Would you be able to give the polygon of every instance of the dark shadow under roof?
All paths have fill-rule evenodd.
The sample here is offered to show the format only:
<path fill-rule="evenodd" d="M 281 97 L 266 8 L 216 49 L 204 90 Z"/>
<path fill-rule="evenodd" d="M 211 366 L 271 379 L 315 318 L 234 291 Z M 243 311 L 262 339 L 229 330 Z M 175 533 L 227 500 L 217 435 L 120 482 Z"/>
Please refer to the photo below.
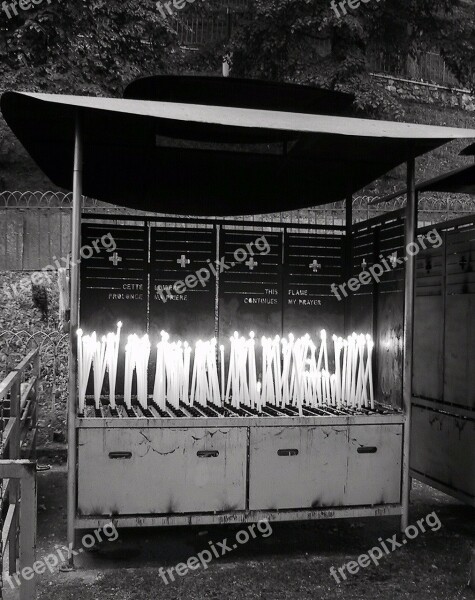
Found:
<path fill-rule="evenodd" d="M 57 186 L 71 190 L 75 124 L 76 114 L 80 115 L 83 126 L 84 148 L 83 193 L 92 198 L 132 208 L 156 212 L 195 215 L 224 215 L 268 213 L 319 205 L 344 199 L 406 160 L 431 150 L 452 139 L 475 138 L 475 130 L 467 130 L 303 113 L 173 102 L 5 92 L 1 100 L 1 108 L 7 123 L 41 169 Z"/>
<path fill-rule="evenodd" d="M 349 115 L 354 99 L 354 95 L 336 91 L 301 85 L 239 78 L 204 76 L 175 76 L 159 75 L 137 79 L 125 88 L 124 98 L 133 99 L 244 108 L 328 115 Z"/>

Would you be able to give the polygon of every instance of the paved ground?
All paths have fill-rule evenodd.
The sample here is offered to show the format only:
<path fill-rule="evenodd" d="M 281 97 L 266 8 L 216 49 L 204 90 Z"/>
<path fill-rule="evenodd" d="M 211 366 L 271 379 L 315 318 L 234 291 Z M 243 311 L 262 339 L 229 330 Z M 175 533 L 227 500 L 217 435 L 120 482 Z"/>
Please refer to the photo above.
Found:
<path fill-rule="evenodd" d="M 426 531 L 384 557 L 379 566 L 370 565 L 337 584 L 328 570 L 356 559 L 378 543 L 378 538 L 391 538 L 398 530 L 398 520 L 394 518 L 331 521 L 297 524 L 273 524 L 271 533 L 263 526 L 250 541 L 232 550 L 239 528 L 224 527 L 203 529 L 134 530 L 120 531 L 117 541 L 107 541 L 80 555 L 79 568 L 73 573 L 48 572 L 40 578 L 40 600 L 94 599 L 147 600 L 215 599 L 316 600 L 388 600 L 397 599 L 438 600 L 475 600 L 475 593 L 468 589 L 470 546 L 475 540 L 475 510 L 416 482 L 412 497 L 411 524 L 435 511 L 443 526 L 436 532 L 425 524 Z M 39 474 L 39 509 L 38 560 L 55 551 L 56 544 L 66 544 L 66 468 L 56 466 L 50 471 Z M 223 557 L 212 561 L 206 570 L 200 567 L 180 577 L 174 573 L 175 582 L 165 583 L 160 576 L 159 567 L 170 568 L 211 547 L 210 541 L 221 554 L 219 543 L 226 538 L 231 550 Z M 437 529 L 436 518 L 429 522 Z"/>

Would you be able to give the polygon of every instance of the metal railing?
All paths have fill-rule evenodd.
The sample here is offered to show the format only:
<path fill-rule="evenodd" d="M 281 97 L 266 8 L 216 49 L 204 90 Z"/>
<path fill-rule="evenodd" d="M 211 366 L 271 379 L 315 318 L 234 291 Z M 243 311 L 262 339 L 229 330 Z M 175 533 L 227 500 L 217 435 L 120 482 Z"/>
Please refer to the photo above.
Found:
<path fill-rule="evenodd" d="M 372 71 L 390 76 L 404 78 L 416 82 L 421 81 L 449 87 L 460 87 L 460 83 L 452 73 L 440 52 L 434 51 L 430 51 L 423 53 L 417 58 L 397 54 L 392 50 L 388 50 L 384 48 L 370 49 L 367 57 L 368 65 Z"/>
<path fill-rule="evenodd" d="M 28 353 L 6 376 L 0 384 L 1 434 L 0 485 L 0 513 L 3 519 L 1 532 L 2 536 L 1 561 L 2 566 L 8 550 L 8 568 L 10 583 L 12 575 L 18 587 L 20 600 L 34 600 L 36 596 L 36 583 L 32 567 L 35 561 L 36 547 L 36 460 L 21 460 L 22 454 L 30 458 L 35 458 L 37 422 L 37 403 L 40 374 L 40 362 L 39 349 L 35 348 Z M 28 567 L 31 571 L 28 577 L 20 578 L 20 573 L 25 574 Z"/>

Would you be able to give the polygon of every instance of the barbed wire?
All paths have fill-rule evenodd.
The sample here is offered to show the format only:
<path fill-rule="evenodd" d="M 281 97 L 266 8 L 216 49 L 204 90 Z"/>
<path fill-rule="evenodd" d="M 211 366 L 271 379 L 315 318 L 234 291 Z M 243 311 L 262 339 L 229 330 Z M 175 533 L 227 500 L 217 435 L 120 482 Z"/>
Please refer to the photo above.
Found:
<path fill-rule="evenodd" d="M 0 193 L 0 209 L 20 209 L 25 208 L 48 209 L 71 209 L 72 203 L 72 194 L 58 191 L 5 191 Z M 418 210 L 428 212 L 469 213 L 475 212 L 475 198 L 468 195 L 431 194 L 420 197 Z M 362 195 L 353 197 L 353 211 L 368 210 L 372 213 L 381 213 L 398 209 L 405 205 L 405 196 L 399 197 L 375 206 L 370 206 L 371 201 L 380 200 L 379 196 Z M 110 204 L 83 196 L 83 209 L 89 212 L 99 212 L 113 213 L 163 216 L 159 213 L 132 209 Z M 303 216 L 307 211 L 313 213 L 317 211 L 324 213 L 341 212 L 345 210 L 343 201 L 302 209 L 277 213 L 279 219 L 287 220 L 299 213 Z M 265 220 L 272 219 L 273 215 L 252 215 L 253 220 L 261 219 Z M 238 217 L 229 217 L 229 219 L 250 219 L 251 217 L 245 215 Z M 196 219 L 196 216 L 174 215 L 179 217 Z"/>

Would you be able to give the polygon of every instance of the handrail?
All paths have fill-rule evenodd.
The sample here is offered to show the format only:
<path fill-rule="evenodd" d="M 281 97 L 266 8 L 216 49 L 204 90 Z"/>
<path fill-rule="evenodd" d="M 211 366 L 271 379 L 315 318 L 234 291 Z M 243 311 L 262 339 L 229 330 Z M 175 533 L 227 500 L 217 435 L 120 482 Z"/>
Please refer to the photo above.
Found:
<path fill-rule="evenodd" d="M 36 558 L 36 525 L 37 503 L 36 476 L 36 462 L 25 460 L 0 460 L 0 478 L 4 479 L 8 478 L 17 488 L 21 502 L 10 503 L 1 536 L 3 546 L 0 558 L 3 559 L 3 554 L 7 545 L 9 550 L 10 575 L 17 574 L 14 578 L 19 584 L 19 600 L 36 600 L 36 573 L 33 568 Z M 33 577 L 24 577 L 20 579 L 19 573 L 25 573 L 26 568 L 33 573 Z M 17 569 L 17 553 L 19 549 L 19 565 Z M 12 577 L 4 576 L 11 581 Z M 19 537 L 19 548 L 17 543 Z"/>
<path fill-rule="evenodd" d="M 20 361 L 17 366 L 12 369 L 12 371 L 21 372 L 25 369 L 34 358 L 38 352 L 38 348 L 35 348 L 29 352 L 25 358 Z"/>
<path fill-rule="evenodd" d="M 0 400 L 4 399 L 7 393 L 11 391 L 12 388 L 21 377 L 24 371 L 33 361 L 39 353 L 39 348 L 34 348 L 36 349 L 31 350 L 25 358 L 20 361 L 20 363 L 10 371 L 2 382 L 0 382 Z"/>
<path fill-rule="evenodd" d="M 11 371 L 0 384 L 0 400 L 4 399 L 4 397 L 10 391 L 17 381 L 19 377 L 19 375 L 17 372 Z"/>
<path fill-rule="evenodd" d="M 0 501 L 0 511 L 7 505 L 6 516 L 1 533 L 2 550 L 0 554 L 0 567 L 2 567 L 6 548 L 8 547 L 9 565 L 9 574 L 13 575 L 34 564 L 35 552 L 36 518 L 36 461 L 21 461 L 22 447 L 29 431 L 32 431 L 30 455 L 35 455 L 38 387 L 40 375 L 40 350 L 38 346 L 30 351 L 6 376 L 0 383 L 0 405 L 9 400 L 9 409 L 4 406 L 3 431 L 3 454 L 0 458 L 0 479 L 3 485 Z M 34 600 L 36 596 L 36 580 L 22 582 L 20 589 L 20 600 Z M 29 368 L 27 381 L 22 382 Z"/>

